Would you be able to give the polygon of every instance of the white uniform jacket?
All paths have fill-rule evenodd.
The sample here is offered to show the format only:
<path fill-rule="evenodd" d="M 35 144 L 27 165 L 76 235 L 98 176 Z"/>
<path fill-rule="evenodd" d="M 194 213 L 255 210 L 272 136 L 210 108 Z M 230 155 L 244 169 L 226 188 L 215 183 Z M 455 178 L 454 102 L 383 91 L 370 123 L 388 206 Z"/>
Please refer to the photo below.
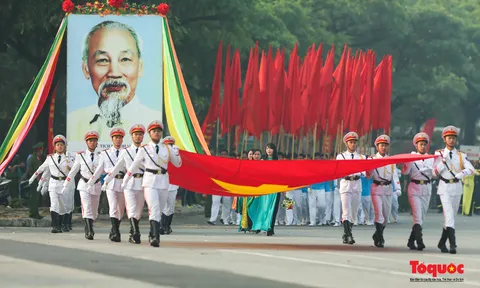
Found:
<path fill-rule="evenodd" d="M 133 162 L 135 158 L 139 151 L 144 148 L 140 147 L 137 147 L 134 145 L 129 146 L 129 147 L 122 149 L 119 155 L 119 159 L 114 168 L 105 178 L 104 181 L 108 183 L 121 171 L 125 171 Z M 136 168 L 132 173 L 132 178 L 128 180 L 128 181 L 123 189 L 130 190 L 142 190 L 142 183 L 145 169 L 143 163 L 141 163 L 140 167 Z"/>
<path fill-rule="evenodd" d="M 395 191 L 401 191 L 401 187 L 398 175 L 396 171 L 396 168 L 394 164 L 388 165 L 381 167 L 375 169 L 367 172 L 367 178 L 373 178 L 373 182 L 371 190 L 371 195 L 384 195 L 388 196 L 392 195 L 392 184 Z M 374 159 L 377 158 L 385 158 L 378 153 L 371 157 Z M 384 156 L 388 158 L 388 155 Z"/>
<path fill-rule="evenodd" d="M 475 170 L 473 166 L 468 160 L 466 154 L 454 149 L 450 151 L 447 148 L 435 151 L 435 155 L 440 155 L 441 157 L 435 158 L 434 165 L 434 175 L 439 177 L 438 195 L 449 195 L 453 196 L 458 195 L 462 195 L 463 191 L 462 184 L 460 180 L 464 177 L 473 174 Z M 446 159 L 446 163 L 442 163 L 442 159 Z"/>
<path fill-rule="evenodd" d="M 425 196 L 431 194 L 431 190 L 433 174 L 433 168 L 434 158 L 430 159 L 418 160 L 417 161 L 405 163 L 402 169 L 402 175 L 410 175 L 410 182 L 409 186 L 408 193 L 412 195 Z M 411 154 L 421 154 L 417 152 L 411 152 Z"/>
<path fill-rule="evenodd" d="M 67 152 L 64 154 L 58 154 L 56 153 L 48 155 L 44 162 L 37 170 L 30 179 L 32 182 L 40 174 L 47 170 L 47 168 L 50 173 L 50 178 L 48 186 L 49 187 L 49 191 L 53 191 L 60 194 L 62 190 L 64 181 L 65 181 L 69 172 L 74 164 L 74 154 Z M 60 156 L 60 162 L 57 160 Z"/>
<path fill-rule="evenodd" d="M 340 193 L 347 192 L 362 192 L 362 185 L 360 177 L 365 176 L 365 172 L 360 172 L 358 173 L 352 174 L 340 179 L 340 183 L 339 188 Z M 348 151 L 346 151 L 337 155 L 336 160 L 350 160 L 361 159 L 365 160 L 366 156 L 362 155 L 357 152 L 352 153 Z"/>
<path fill-rule="evenodd" d="M 93 181 L 97 181 L 102 174 L 109 173 L 113 170 L 120 157 L 120 153 L 117 158 L 116 153 L 117 149 L 113 146 L 106 150 L 105 150 L 100 153 L 100 158 L 98 166 L 95 171 L 93 177 Z M 122 191 L 121 186 L 124 176 L 125 172 L 120 170 L 119 173 L 113 176 L 115 181 L 110 181 L 107 186 L 107 189 L 115 191 L 120 192 Z"/>
<path fill-rule="evenodd" d="M 74 181 L 72 181 L 79 171 L 80 173 L 80 179 L 77 186 L 77 190 L 85 191 L 93 195 L 101 195 L 101 184 L 99 180 L 94 186 L 88 186 L 87 183 L 92 177 L 94 172 L 99 165 L 100 159 L 99 152 L 92 152 L 88 151 L 82 151 L 77 153 L 74 164 L 68 175 L 66 180 L 63 186 L 68 187 L 74 184 Z M 92 158 L 91 154 L 93 154 L 93 162 Z"/>
<path fill-rule="evenodd" d="M 143 179 L 143 187 L 158 189 L 168 190 L 169 186 L 168 167 L 168 163 L 171 162 L 176 167 L 180 167 L 182 163 L 178 147 L 174 145 L 170 147 L 161 143 L 157 144 L 151 141 L 150 143 L 141 147 L 132 164 L 128 168 L 126 179 L 124 179 L 125 185 L 134 173 L 131 173 L 143 165 L 145 168 L 145 173 Z M 156 151 L 156 147 L 158 144 L 159 150 L 157 155 Z"/>

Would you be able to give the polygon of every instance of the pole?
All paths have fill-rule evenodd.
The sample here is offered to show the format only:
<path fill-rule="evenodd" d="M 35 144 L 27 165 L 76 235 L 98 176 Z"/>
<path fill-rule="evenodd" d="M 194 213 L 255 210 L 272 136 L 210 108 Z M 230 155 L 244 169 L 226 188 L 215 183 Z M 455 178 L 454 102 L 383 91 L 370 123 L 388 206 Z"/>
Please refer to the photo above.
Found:
<path fill-rule="evenodd" d="M 317 129 L 318 123 L 316 122 L 314 127 L 313 134 L 313 144 L 312 159 L 314 159 L 314 155 L 316 151 L 316 141 Z"/>
<path fill-rule="evenodd" d="M 217 118 L 216 129 L 216 155 L 219 155 L 219 141 L 220 127 L 220 123 L 219 118 Z"/>

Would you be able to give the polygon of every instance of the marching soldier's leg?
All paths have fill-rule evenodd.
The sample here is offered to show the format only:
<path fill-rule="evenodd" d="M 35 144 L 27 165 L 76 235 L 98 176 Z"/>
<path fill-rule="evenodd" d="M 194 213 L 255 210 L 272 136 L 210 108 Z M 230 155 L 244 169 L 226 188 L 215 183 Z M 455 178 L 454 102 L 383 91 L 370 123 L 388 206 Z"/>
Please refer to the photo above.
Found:
<path fill-rule="evenodd" d="M 361 191 L 357 191 L 359 192 L 352 192 L 351 203 L 351 213 L 350 231 L 349 229 L 351 240 L 350 238 L 349 244 L 354 244 L 355 242 L 352 231 L 353 227 L 353 224 L 357 222 L 357 217 L 359 209 L 360 203 Z"/>
<path fill-rule="evenodd" d="M 84 219 L 85 225 L 85 238 L 89 240 L 93 240 L 94 238 L 93 228 L 90 226 L 92 221 L 91 222 L 88 220 L 93 220 L 92 201 L 89 193 L 85 191 L 79 191 L 80 195 L 81 202 L 82 208 L 82 218 Z"/>
<path fill-rule="evenodd" d="M 372 203 L 374 208 L 375 214 L 375 218 L 374 222 L 376 230 L 372 237 L 375 246 L 381 248 L 383 247 L 382 239 L 381 238 L 382 228 L 384 220 L 382 206 L 382 196 L 380 195 L 372 195 Z"/>
<path fill-rule="evenodd" d="M 437 246 L 441 251 L 443 253 L 448 253 L 449 251 L 446 246 L 446 242 L 448 238 L 448 231 L 447 229 L 449 224 L 451 224 L 451 220 L 453 215 L 453 208 L 451 204 L 450 196 L 448 195 L 439 195 L 440 197 L 444 215 L 444 223 L 441 238 Z"/>
<path fill-rule="evenodd" d="M 416 224 L 420 223 L 421 211 L 421 205 L 419 197 L 410 193 L 408 195 L 408 199 L 410 203 L 412 215 L 413 217 L 413 224 L 412 229 L 407 245 L 411 250 L 416 250 L 417 248 L 415 244 L 416 236 Z"/>
<path fill-rule="evenodd" d="M 391 214 L 392 200 L 392 195 L 384 195 L 382 198 L 383 203 L 382 203 L 384 222 L 382 228 L 381 238 L 383 245 L 385 244 L 384 233 L 384 231 L 388 223 L 388 219 L 390 214 Z M 391 189 L 391 187 L 387 188 L 390 189 Z"/>
<path fill-rule="evenodd" d="M 57 193 L 53 191 L 49 191 L 50 199 L 50 209 L 52 221 L 52 229 L 51 233 L 62 233 L 61 229 L 59 229 L 59 220 L 60 222 L 59 216 L 60 208 L 58 195 Z"/>
<path fill-rule="evenodd" d="M 109 237 L 111 241 L 116 242 L 120 242 L 121 240 L 120 232 L 118 231 L 119 223 L 119 218 L 118 220 L 119 212 L 117 202 L 117 194 L 118 193 L 113 190 L 109 189 L 108 188 L 106 192 L 109 206 L 109 214 L 111 221 L 112 229 L 111 227 L 111 232 Z"/>
<path fill-rule="evenodd" d="M 159 222 L 161 218 L 160 201 L 159 190 L 151 188 L 145 187 L 145 199 L 149 210 L 150 232 L 149 239 L 151 246 L 155 247 L 159 247 L 160 243 L 160 234 L 159 232 L 160 224 Z"/>
<path fill-rule="evenodd" d="M 457 246 L 456 247 L 455 227 L 454 218 L 458 211 L 461 199 L 461 195 L 454 195 L 456 196 L 451 196 L 452 207 L 453 213 L 449 226 L 447 226 L 447 232 L 450 245 L 450 251 L 449 249 L 450 254 L 456 254 L 456 250 Z"/>
<path fill-rule="evenodd" d="M 212 195 L 211 198 L 212 198 L 211 211 L 210 215 L 210 219 L 208 222 L 209 224 L 214 225 L 216 224 L 216 222 L 218 215 L 220 207 L 220 202 L 222 198 L 222 196 Z"/>

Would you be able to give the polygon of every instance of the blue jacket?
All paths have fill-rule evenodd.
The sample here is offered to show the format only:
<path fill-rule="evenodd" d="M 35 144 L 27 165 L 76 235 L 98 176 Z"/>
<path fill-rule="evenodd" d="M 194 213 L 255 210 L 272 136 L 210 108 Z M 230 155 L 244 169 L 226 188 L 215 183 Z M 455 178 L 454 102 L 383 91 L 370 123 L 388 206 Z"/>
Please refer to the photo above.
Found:
<path fill-rule="evenodd" d="M 328 181 L 324 183 L 325 187 L 325 192 L 333 192 L 335 189 L 337 184 L 337 180 L 331 180 L 333 181 Z"/>
<path fill-rule="evenodd" d="M 312 190 L 324 190 L 325 188 L 325 182 L 320 182 L 322 183 L 316 183 L 311 186 Z"/>
<path fill-rule="evenodd" d="M 308 193 L 308 186 L 306 187 L 301 188 L 302 193 Z"/>
<path fill-rule="evenodd" d="M 362 192 L 361 196 L 370 196 L 371 194 L 371 187 L 373 182 L 373 178 L 369 179 L 368 179 L 365 177 L 361 177 L 362 185 Z"/>

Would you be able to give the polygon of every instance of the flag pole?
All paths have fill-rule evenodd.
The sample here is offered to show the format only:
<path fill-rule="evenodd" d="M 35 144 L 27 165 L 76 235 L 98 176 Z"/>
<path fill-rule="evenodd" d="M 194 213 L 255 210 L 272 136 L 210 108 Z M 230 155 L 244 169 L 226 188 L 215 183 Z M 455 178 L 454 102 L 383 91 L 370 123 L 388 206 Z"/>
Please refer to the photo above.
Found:
<path fill-rule="evenodd" d="M 314 127 L 313 134 L 313 146 L 312 155 L 312 159 L 314 159 L 314 155 L 316 151 L 316 141 L 317 129 L 318 123 L 316 122 Z"/>
<path fill-rule="evenodd" d="M 220 126 L 219 118 L 217 118 L 216 129 L 216 155 L 219 155 L 219 138 L 220 130 L 219 132 Z"/>

